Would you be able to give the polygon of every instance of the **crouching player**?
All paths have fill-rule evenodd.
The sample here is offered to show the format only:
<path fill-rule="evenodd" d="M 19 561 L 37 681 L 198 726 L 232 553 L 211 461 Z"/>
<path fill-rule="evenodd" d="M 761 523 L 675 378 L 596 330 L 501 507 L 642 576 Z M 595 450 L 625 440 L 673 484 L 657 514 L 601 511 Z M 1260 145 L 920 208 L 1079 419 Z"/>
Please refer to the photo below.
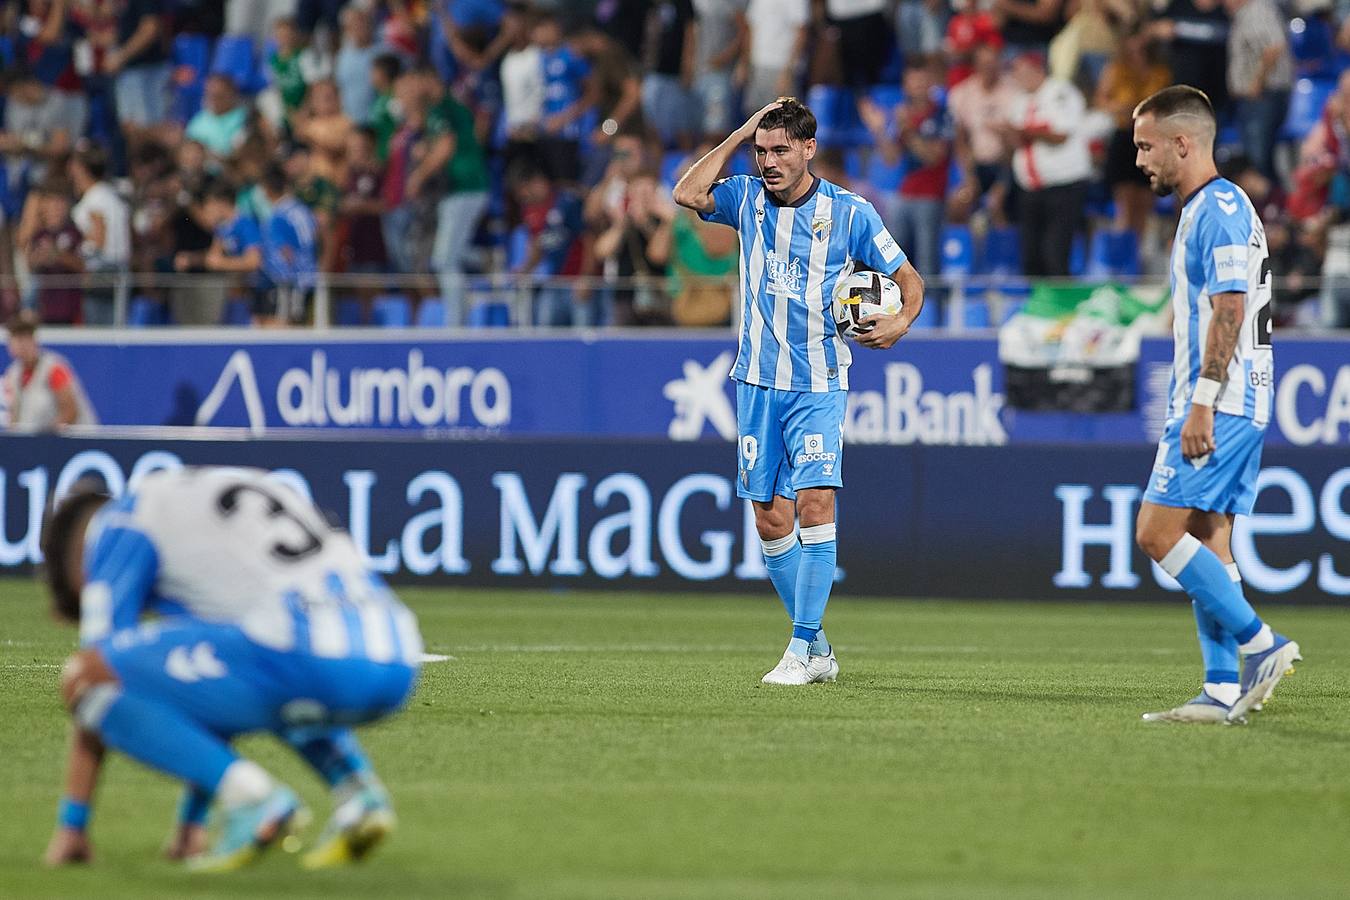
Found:
<path fill-rule="evenodd" d="M 301 863 L 314 869 L 361 857 L 394 826 L 392 807 L 349 727 L 389 716 L 404 704 L 414 687 L 422 646 L 415 618 L 371 570 L 346 533 L 333 529 L 311 503 L 257 469 L 203 468 L 150 474 L 119 500 L 88 489 L 74 491 L 56 508 L 43 536 L 49 584 L 56 614 L 79 625 L 82 648 L 66 664 L 60 689 L 76 724 L 59 820 L 46 857 L 50 864 L 87 861 L 91 851 L 85 828 L 104 747 L 116 750 L 184 782 L 187 788 L 170 854 L 185 857 L 196 871 L 226 871 L 244 865 L 302 828 L 308 816 L 294 792 L 230 748 L 232 737 L 267 730 L 287 742 L 329 782 L 336 803 L 332 819 Z M 206 851 L 205 817 L 214 804 L 222 825 L 215 845 Z"/>

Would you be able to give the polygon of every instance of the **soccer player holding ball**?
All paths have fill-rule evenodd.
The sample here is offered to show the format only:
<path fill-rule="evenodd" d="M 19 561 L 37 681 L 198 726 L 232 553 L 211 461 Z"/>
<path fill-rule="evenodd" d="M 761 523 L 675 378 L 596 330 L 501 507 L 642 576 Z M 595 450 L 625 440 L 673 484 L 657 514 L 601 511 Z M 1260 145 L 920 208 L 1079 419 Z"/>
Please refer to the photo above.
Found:
<path fill-rule="evenodd" d="M 889 349 L 906 333 L 923 306 L 923 281 L 865 199 L 812 174 L 809 167 L 816 150 L 814 114 L 796 99 L 784 97 L 764 107 L 689 170 L 674 189 L 674 200 L 709 220 L 738 229 L 743 302 L 739 351 L 731 376 L 737 382 L 738 496 L 751 500 L 770 578 L 792 619 L 792 637 L 780 663 L 762 679 L 765 684 L 798 685 L 836 680 L 839 667 L 821 625 L 836 567 L 835 491 L 842 486 L 842 442 L 850 349 L 835 322 L 833 303 L 837 285 L 858 267 L 885 274 L 899 284 L 904 304 L 897 314 L 878 313 L 864 319 L 856 341 L 869 349 Z M 751 141 L 761 176 L 717 177 L 744 141 Z"/>
<path fill-rule="evenodd" d="M 1175 191 L 1182 206 L 1170 261 L 1175 351 L 1168 416 L 1136 527 L 1139 546 L 1177 580 L 1191 597 L 1206 671 L 1201 694 L 1175 709 L 1144 715 L 1149 721 L 1242 722 L 1248 710 L 1259 709 L 1299 655 L 1299 646 L 1266 625 L 1245 599 L 1229 542 L 1235 515 L 1253 511 L 1264 431 L 1270 419 L 1273 387 L 1271 274 L 1265 230 L 1253 205 L 1240 188 L 1217 174 L 1213 155 L 1216 121 L 1209 99 L 1196 88 L 1173 85 L 1147 98 L 1133 112 L 1137 162 L 1159 196 Z"/>

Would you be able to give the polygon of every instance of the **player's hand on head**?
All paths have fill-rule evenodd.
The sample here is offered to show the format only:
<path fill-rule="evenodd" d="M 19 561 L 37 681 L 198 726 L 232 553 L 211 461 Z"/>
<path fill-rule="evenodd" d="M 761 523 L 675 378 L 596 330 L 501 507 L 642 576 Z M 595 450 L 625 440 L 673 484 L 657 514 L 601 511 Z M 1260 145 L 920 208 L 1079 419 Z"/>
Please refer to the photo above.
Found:
<path fill-rule="evenodd" d="M 1214 416 L 1213 409 L 1204 405 L 1193 404 L 1181 430 L 1182 454 L 1185 459 L 1196 459 L 1207 455 L 1217 449 L 1214 432 Z"/>
<path fill-rule="evenodd" d="M 92 859 L 92 848 L 86 832 L 72 828 L 58 826 L 51 839 L 44 855 L 45 865 L 54 866 L 89 863 Z"/>
<path fill-rule="evenodd" d="M 888 349 L 900 340 L 909 330 L 909 323 L 900 315 L 877 313 L 860 320 L 861 325 L 871 325 L 870 329 L 859 334 L 856 340 L 861 346 L 881 350 Z"/>
<path fill-rule="evenodd" d="M 745 139 L 749 139 L 753 137 L 755 129 L 762 118 L 771 110 L 776 108 L 780 105 L 780 101 L 775 99 L 752 115 L 740 129 L 741 136 Z"/>

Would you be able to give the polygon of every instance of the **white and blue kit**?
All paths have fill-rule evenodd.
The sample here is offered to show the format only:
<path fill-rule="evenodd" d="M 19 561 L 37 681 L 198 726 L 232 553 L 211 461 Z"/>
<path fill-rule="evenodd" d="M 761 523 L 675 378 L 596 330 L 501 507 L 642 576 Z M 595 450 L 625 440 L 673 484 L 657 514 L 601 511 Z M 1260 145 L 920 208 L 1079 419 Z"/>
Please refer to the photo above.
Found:
<path fill-rule="evenodd" d="M 326 731 L 327 746 L 345 741 L 342 727 L 379 719 L 401 707 L 412 690 L 423 650 L 416 619 L 368 567 L 348 535 L 331 527 L 309 501 L 264 472 L 250 469 L 204 468 L 150 473 L 131 491 L 97 511 L 86 532 L 80 630 L 82 643 L 97 649 L 119 680 L 116 689 L 80 706 L 81 724 L 103 735 L 106 742 L 208 791 L 231 758 L 206 740 L 262 730 L 282 734 L 303 752 L 304 729 Z M 163 759 L 154 756 L 155 735 L 143 733 L 151 720 L 180 731 L 200 729 L 201 759 L 191 764 L 166 749 Z"/>
<path fill-rule="evenodd" d="M 802 199 L 784 207 L 768 191 L 762 178 L 737 174 L 716 183 L 709 193 L 716 207 L 702 218 L 736 228 L 741 238 L 740 276 L 743 301 L 738 354 L 731 375 L 737 382 L 739 497 L 766 501 L 777 495 L 791 498 L 803 487 L 842 487 L 842 440 L 850 349 L 836 329 L 831 311 L 836 282 L 860 267 L 890 275 L 907 260 L 868 200 L 818 177 Z"/>
<path fill-rule="evenodd" d="M 1175 348 L 1168 416 L 1144 499 L 1155 504 L 1233 514 L 1249 514 L 1254 506 L 1263 437 L 1271 415 L 1273 386 L 1271 275 L 1266 236 L 1257 211 L 1238 185 L 1217 177 L 1192 194 L 1183 205 L 1170 262 Z M 1214 294 L 1237 292 L 1246 297 L 1240 334 L 1215 405 L 1215 448 L 1209 456 L 1187 461 L 1182 455 L 1181 432 L 1203 363 Z"/>

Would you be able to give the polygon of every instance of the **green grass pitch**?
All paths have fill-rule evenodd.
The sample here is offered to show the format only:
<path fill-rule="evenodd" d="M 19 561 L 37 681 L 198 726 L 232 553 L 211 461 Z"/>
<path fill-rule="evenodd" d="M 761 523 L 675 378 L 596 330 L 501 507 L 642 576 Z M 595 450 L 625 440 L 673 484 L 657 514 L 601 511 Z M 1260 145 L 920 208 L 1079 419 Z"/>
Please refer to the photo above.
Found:
<path fill-rule="evenodd" d="M 924 897 L 1137 897 L 1326 896 L 1350 894 L 1350 727 L 1346 726 L 1350 616 L 1333 609 L 1266 609 L 1274 624 L 1301 640 L 1308 660 L 1247 728 L 1145 725 L 1138 714 L 1190 697 L 1199 676 L 1192 620 L 1185 604 L 1134 606 L 836 600 L 828 618 L 843 670 L 839 683 L 799 689 L 763 688 L 757 679 L 776 662 L 788 630 L 772 598 L 406 589 L 431 650 L 455 657 L 426 667 L 419 691 L 404 715 L 363 735 L 396 799 L 402 827 L 366 866 L 306 875 L 280 850 L 246 873 L 211 878 L 189 876 L 157 858 L 177 797 L 172 784 L 119 758 L 107 770 L 92 832 L 97 858 L 90 868 L 50 872 L 37 864 L 53 821 L 66 729 L 54 686 L 74 635 L 48 622 L 35 584 L 0 581 L 0 798 L 0 895 L 7 897 L 637 898 Z M 300 789 L 321 821 L 328 808 L 312 775 L 266 739 L 250 739 L 242 747 Z"/>

